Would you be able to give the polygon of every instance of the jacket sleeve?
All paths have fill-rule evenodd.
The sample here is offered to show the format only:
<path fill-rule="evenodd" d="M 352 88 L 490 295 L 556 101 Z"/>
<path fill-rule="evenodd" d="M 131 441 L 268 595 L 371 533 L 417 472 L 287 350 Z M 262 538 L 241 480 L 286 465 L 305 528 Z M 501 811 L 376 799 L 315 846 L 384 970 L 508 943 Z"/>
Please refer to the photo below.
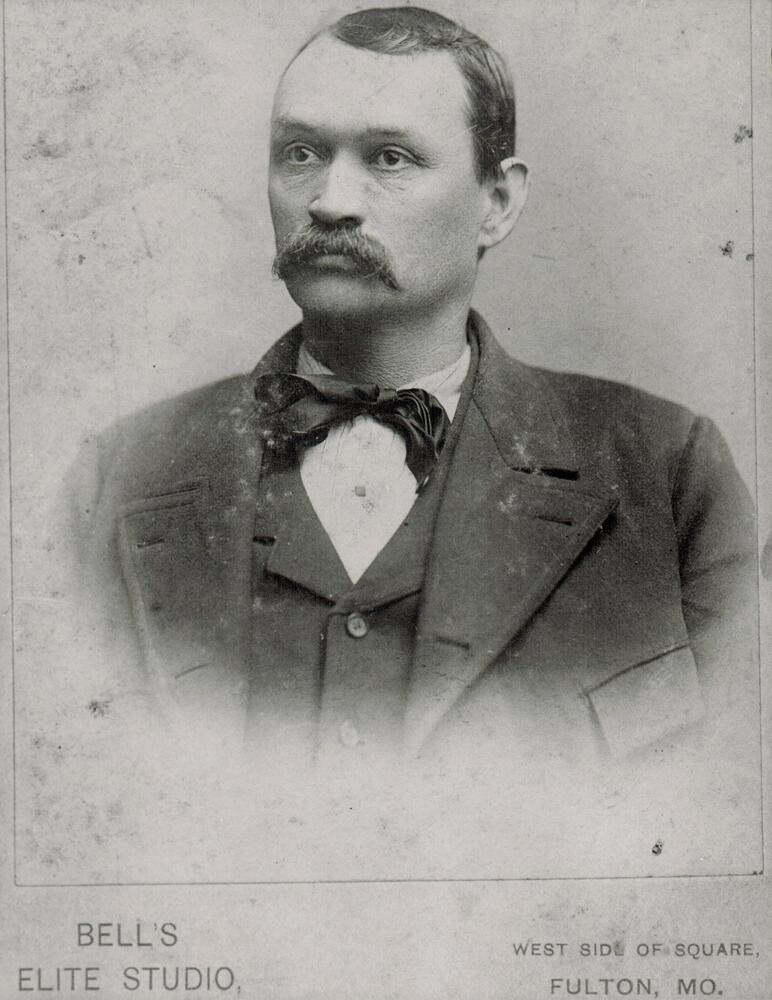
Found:
<path fill-rule="evenodd" d="M 715 699 L 740 697 L 757 683 L 758 609 L 756 523 L 751 497 L 736 468 L 725 441 L 713 423 L 705 418 L 695 418 L 682 453 L 673 490 L 673 513 L 677 531 L 681 579 L 683 615 L 704 688 Z"/>

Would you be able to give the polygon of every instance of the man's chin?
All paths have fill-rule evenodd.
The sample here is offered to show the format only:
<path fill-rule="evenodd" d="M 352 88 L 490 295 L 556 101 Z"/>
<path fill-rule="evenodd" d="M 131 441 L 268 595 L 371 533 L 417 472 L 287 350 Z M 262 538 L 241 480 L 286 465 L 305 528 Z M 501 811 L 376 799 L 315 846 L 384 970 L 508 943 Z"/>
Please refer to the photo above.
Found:
<path fill-rule="evenodd" d="M 357 271 L 331 267 L 313 267 L 296 270 L 284 278 L 289 295 L 303 311 L 323 315 L 359 315 L 377 310 L 394 303 L 395 291 L 389 288 L 376 276 L 364 275 Z"/>

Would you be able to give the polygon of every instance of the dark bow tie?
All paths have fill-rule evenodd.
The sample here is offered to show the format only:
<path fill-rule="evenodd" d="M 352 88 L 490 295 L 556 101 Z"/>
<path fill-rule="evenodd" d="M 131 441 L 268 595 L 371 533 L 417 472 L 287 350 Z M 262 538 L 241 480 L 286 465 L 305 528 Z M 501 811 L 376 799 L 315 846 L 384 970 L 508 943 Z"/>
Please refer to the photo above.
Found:
<path fill-rule="evenodd" d="M 437 459 L 446 437 L 450 422 L 444 408 L 432 394 L 420 388 L 400 389 L 382 388 L 374 384 L 356 385 L 334 375 L 311 375 L 303 376 L 287 373 L 269 373 L 259 378 L 255 390 L 257 398 L 266 402 L 271 413 L 270 426 L 265 435 L 271 447 L 279 450 L 289 445 L 309 446 L 321 442 L 336 424 L 365 415 L 393 428 L 401 434 L 406 443 L 406 463 L 420 487 L 425 483 Z"/>

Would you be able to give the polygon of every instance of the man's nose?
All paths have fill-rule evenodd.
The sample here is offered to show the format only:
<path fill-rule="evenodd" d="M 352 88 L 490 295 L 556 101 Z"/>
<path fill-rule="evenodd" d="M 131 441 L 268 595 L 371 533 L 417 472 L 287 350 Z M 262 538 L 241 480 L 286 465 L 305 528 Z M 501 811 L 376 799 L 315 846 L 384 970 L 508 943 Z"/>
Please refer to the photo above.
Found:
<path fill-rule="evenodd" d="M 309 213 L 313 221 L 329 224 L 341 224 L 360 225 L 364 218 L 364 188 L 365 180 L 361 175 L 361 169 L 349 157 L 337 156 L 331 161 L 320 180 L 320 185 L 309 205 Z"/>

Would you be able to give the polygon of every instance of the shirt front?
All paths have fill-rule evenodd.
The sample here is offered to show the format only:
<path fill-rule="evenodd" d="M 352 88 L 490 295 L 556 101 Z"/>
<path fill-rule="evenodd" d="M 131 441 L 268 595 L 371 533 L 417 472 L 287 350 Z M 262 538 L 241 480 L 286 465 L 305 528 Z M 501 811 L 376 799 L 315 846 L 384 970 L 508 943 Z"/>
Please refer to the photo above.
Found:
<path fill-rule="evenodd" d="M 300 461 L 301 480 L 315 512 L 337 552 L 352 582 L 356 582 L 394 534 L 415 502 L 417 483 L 406 463 L 406 445 L 401 433 L 371 417 L 362 415 L 333 427 L 322 442 L 302 450 Z M 471 353 L 468 343 L 457 360 L 443 369 L 397 387 L 398 389 L 421 388 L 433 394 L 441 404 L 452 422 L 459 403 L 461 388 L 469 368 Z M 333 374 L 301 345 L 296 370 L 297 375 Z"/>

